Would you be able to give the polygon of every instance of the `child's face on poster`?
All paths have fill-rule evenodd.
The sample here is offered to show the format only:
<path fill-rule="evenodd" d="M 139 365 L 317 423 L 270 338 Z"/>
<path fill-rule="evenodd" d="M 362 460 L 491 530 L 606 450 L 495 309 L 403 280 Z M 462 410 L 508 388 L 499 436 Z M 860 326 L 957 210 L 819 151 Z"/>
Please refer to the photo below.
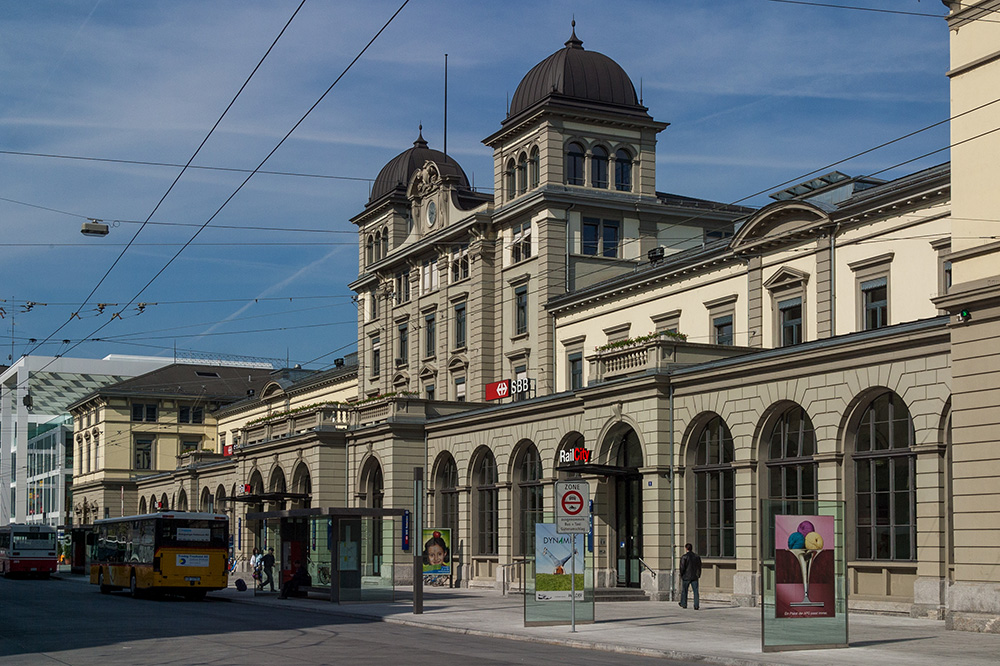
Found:
<path fill-rule="evenodd" d="M 438 565 L 443 564 L 445 555 L 444 550 L 439 544 L 433 544 L 428 547 L 427 552 L 428 562 L 433 565 Z"/>

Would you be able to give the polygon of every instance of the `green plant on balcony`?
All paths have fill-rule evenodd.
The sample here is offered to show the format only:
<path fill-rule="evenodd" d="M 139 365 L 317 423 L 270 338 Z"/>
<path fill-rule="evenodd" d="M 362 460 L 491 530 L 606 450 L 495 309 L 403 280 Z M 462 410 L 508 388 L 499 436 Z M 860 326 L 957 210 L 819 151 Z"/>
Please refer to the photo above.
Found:
<path fill-rule="evenodd" d="M 602 345 L 595 348 L 595 352 L 602 352 L 626 348 L 665 338 L 680 341 L 686 341 L 688 337 L 684 334 L 671 331 L 662 331 L 660 332 L 653 332 L 646 335 L 613 342 Z"/>

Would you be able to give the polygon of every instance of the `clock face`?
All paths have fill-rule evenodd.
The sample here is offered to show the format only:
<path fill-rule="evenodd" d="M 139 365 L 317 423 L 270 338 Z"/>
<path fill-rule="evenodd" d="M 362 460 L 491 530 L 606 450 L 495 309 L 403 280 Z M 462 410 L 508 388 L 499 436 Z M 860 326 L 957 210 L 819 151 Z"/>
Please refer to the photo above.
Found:
<path fill-rule="evenodd" d="M 427 204 L 427 221 L 430 226 L 434 226 L 436 219 L 436 203 L 432 201 Z"/>

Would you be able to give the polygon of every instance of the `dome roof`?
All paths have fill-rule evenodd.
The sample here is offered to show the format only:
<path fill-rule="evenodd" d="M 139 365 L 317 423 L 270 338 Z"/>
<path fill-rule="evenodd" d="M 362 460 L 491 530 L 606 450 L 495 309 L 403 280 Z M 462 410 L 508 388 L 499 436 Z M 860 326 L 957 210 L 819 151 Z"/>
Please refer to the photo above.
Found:
<path fill-rule="evenodd" d="M 414 172 L 422 167 L 426 161 L 431 161 L 436 164 L 442 177 L 457 176 L 459 180 L 458 184 L 460 188 L 468 188 L 469 184 L 467 177 L 459 164 L 453 159 L 440 151 L 429 148 L 427 143 L 422 136 L 422 129 L 412 147 L 402 152 L 387 163 L 379 173 L 373 185 L 369 202 L 373 202 L 398 188 L 406 188 Z"/>
<path fill-rule="evenodd" d="M 517 87 L 511 102 L 509 116 L 514 116 L 553 94 L 585 101 L 643 109 L 638 100 L 633 83 L 623 68 L 610 58 L 598 52 L 585 50 L 576 35 L 574 20 L 572 34 L 564 48 L 552 54 L 529 71 Z"/>

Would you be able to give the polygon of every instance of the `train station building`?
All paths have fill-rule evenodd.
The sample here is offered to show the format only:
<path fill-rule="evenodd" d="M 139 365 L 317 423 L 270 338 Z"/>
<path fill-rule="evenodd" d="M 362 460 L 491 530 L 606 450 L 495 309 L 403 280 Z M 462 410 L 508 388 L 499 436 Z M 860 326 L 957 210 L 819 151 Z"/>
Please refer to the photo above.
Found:
<path fill-rule="evenodd" d="M 415 467 L 425 469 L 427 525 L 451 529 L 458 584 L 490 587 L 520 575 L 517 562 L 533 556 L 533 525 L 552 516 L 555 480 L 576 477 L 589 481 L 593 502 L 596 587 L 626 589 L 656 601 L 675 597 L 677 561 L 689 541 L 703 557 L 702 595 L 745 605 L 760 603 L 762 562 L 772 556 L 761 508 L 766 501 L 844 501 L 850 607 L 943 619 L 956 629 L 991 630 L 1000 614 L 995 428 L 1000 372 L 992 342 L 1000 333 L 1000 252 L 988 222 L 996 215 L 997 138 L 981 138 L 953 149 L 952 161 L 889 181 L 831 171 L 772 194 L 773 203 L 756 210 L 658 190 L 655 169 L 658 138 L 671 130 L 644 107 L 628 74 L 609 57 L 586 47 L 574 30 L 565 44 L 524 75 L 497 130 L 482 141 L 494 154 L 493 196 L 475 191 L 456 159 L 432 148 L 421 134 L 379 172 L 369 200 L 352 220 L 358 229 L 359 275 L 350 285 L 359 298 L 358 357 L 333 371 L 274 377 L 259 393 L 218 409 L 216 458 L 137 480 L 137 502 L 198 497 L 230 511 L 246 552 L 265 537 L 245 514 L 309 507 L 412 508 Z M 997 3 L 951 3 L 953 115 L 985 103 L 1000 68 L 993 24 L 976 21 Z M 1000 126 L 1000 113 L 988 107 L 952 121 L 956 142 Z"/>

